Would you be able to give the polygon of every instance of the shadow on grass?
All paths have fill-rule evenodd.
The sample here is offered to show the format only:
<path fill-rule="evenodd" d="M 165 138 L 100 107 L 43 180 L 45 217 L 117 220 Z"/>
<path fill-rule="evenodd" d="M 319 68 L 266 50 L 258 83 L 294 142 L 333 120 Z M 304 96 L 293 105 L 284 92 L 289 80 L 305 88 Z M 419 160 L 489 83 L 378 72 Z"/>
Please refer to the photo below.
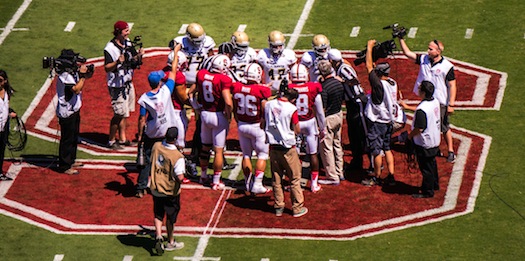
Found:
<path fill-rule="evenodd" d="M 141 247 L 145 250 L 149 252 L 150 256 L 155 256 L 157 255 L 155 251 L 154 250 L 155 242 L 150 234 L 154 234 L 154 232 L 145 228 L 136 234 L 118 235 L 117 238 L 123 245 L 135 247 Z"/>
<path fill-rule="evenodd" d="M 134 163 L 127 163 L 123 165 L 126 169 L 126 171 L 117 173 L 119 175 L 123 177 L 125 181 L 123 185 L 120 181 L 113 181 L 105 183 L 105 187 L 103 188 L 114 191 L 117 193 L 114 195 L 121 195 L 125 198 L 134 197 L 136 192 L 134 183 L 130 176 L 131 173 L 135 174 L 139 171 L 136 168 Z"/>

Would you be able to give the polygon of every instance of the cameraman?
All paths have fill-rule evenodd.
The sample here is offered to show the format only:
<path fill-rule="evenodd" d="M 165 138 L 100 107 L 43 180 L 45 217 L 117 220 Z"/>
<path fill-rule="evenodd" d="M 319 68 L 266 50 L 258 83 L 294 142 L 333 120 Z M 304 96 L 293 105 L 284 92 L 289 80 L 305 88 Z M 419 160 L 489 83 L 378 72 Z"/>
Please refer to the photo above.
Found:
<path fill-rule="evenodd" d="M 126 137 L 126 119 L 129 118 L 131 112 L 135 111 L 135 90 L 132 82 L 133 78 L 134 69 L 140 65 L 144 51 L 141 47 L 137 52 L 134 47 L 133 43 L 129 39 L 130 29 L 127 23 L 123 21 L 117 21 L 114 25 L 114 37 L 106 46 L 104 50 L 105 63 L 104 67 L 107 74 L 107 84 L 111 98 L 111 102 L 114 113 L 110 123 L 110 128 L 108 140 L 108 147 L 114 150 L 122 149 L 121 145 L 130 146 L 131 142 Z M 120 142 L 116 142 L 116 136 L 118 130 Z"/>
<path fill-rule="evenodd" d="M 80 109 L 82 105 L 82 91 L 84 87 L 85 79 L 91 77 L 92 72 L 88 73 L 88 69 L 85 64 L 81 64 L 78 68 L 78 53 L 74 53 L 73 49 L 63 49 L 60 56 L 56 59 L 58 63 L 64 65 L 70 63 L 71 67 L 62 66 L 54 68 L 58 76 L 56 87 L 56 91 L 58 99 L 58 104 L 56 110 L 56 114 L 59 120 L 61 131 L 61 136 L 59 144 L 59 162 L 58 171 L 65 174 L 74 175 L 80 173 L 74 168 L 83 166 L 80 162 L 75 164 L 80 123 Z"/>
<path fill-rule="evenodd" d="M 388 185 L 395 185 L 394 172 L 394 158 L 390 146 L 390 142 L 395 116 L 395 107 L 397 100 L 397 84 L 393 79 L 389 77 L 390 67 L 389 63 L 381 63 L 375 66 L 372 55 L 373 49 L 376 44 L 376 40 L 369 40 L 367 45 L 366 64 L 367 70 L 369 74 L 369 79 L 372 91 L 365 109 L 365 114 L 367 119 L 368 129 L 367 137 L 368 147 L 371 154 L 374 165 L 374 174 L 371 178 L 363 180 L 362 184 L 367 186 L 380 185 L 383 181 L 381 174 L 382 158 L 384 153 L 387 167 L 389 173 L 385 180 Z"/>
<path fill-rule="evenodd" d="M 414 93 L 418 94 L 418 88 L 424 80 L 430 81 L 435 87 L 435 91 L 433 97 L 437 99 L 440 103 L 441 121 L 441 128 L 448 150 L 447 162 L 453 163 L 456 157 L 454 153 L 452 134 L 449 128 L 449 124 L 448 115 L 454 112 L 453 108 L 456 98 L 456 82 L 453 64 L 446 59 L 442 54 L 444 47 L 443 42 L 436 40 L 431 41 L 428 45 L 427 54 L 417 54 L 411 51 L 402 37 L 398 37 L 404 54 L 410 59 L 415 61 L 421 68 L 414 86 Z"/>

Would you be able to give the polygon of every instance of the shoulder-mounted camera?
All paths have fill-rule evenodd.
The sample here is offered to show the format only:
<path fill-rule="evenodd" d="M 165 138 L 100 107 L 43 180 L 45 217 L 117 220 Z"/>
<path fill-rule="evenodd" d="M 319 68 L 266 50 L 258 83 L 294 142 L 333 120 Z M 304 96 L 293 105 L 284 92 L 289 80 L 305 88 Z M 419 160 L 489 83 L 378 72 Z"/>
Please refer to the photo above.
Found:
<path fill-rule="evenodd" d="M 80 53 L 76 53 L 71 49 L 63 49 L 57 59 L 52 56 L 48 57 L 43 57 L 42 66 L 44 69 L 49 68 L 50 70 L 50 75 L 53 70 L 58 74 L 65 72 L 71 73 L 72 74 L 78 72 L 80 68 L 80 63 L 85 63 L 87 59 L 79 54 Z M 94 72 L 94 64 L 89 64 L 91 65 L 87 65 L 87 71 L 84 76 L 88 78 L 91 77 Z"/>
<path fill-rule="evenodd" d="M 383 30 L 392 29 L 392 39 L 382 42 L 378 43 L 373 47 L 372 54 L 372 59 L 374 63 L 381 58 L 386 58 L 387 56 L 392 54 L 394 49 L 396 49 L 396 45 L 394 39 L 399 38 L 400 39 L 407 35 L 405 27 L 400 26 L 396 23 L 383 27 Z M 362 63 L 365 62 L 367 49 L 365 49 L 356 54 L 357 58 L 354 60 L 354 64 L 357 66 Z"/>
<path fill-rule="evenodd" d="M 131 57 L 126 57 L 126 59 L 123 64 L 124 67 L 132 69 L 140 69 L 140 66 L 143 64 L 141 56 L 137 56 L 138 52 L 137 49 L 139 49 L 143 47 L 142 39 L 141 35 L 136 35 L 132 41 L 130 41 L 131 45 L 127 47 L 126 47 L 125 51 L 131 53 Z"/>

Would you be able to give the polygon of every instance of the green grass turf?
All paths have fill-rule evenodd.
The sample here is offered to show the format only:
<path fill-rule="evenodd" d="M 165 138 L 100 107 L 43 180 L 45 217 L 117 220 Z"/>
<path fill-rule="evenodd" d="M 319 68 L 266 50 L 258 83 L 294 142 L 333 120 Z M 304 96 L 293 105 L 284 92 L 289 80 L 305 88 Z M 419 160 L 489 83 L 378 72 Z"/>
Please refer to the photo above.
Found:
<path fill-rule="evenodd" d="M 525 25 L 521 22 L 525 16 L 525 2 L 517 0 L 495 1 L 415 1 L 321 1 L 317 0 L 302 33 L 325 33 L 337 49 L 362 50 L 370 37 L 381 41 L 389 38 L 389 32 L 380 28 L 396 21 L 407 27 L 419 27 L 417 38 L 407 40 L 413 50 L 424 51 L 429 40 L 440 39 L 445 43 L 445 55 L 450 57 L 508 73 L 508 82 L 501 111 L 459 111 L 451 118 L 454 125 L 492 136 L 492 144 L 474 213 L 438 223 L 346 242 L 254 239 L 235 239 L 211 238 L 204 256 L 220 257 L 224 260 L 259 260 L 264 257 L 273 260 L 346 260 L 361 259 L 386 260 L 525 260 L 525 252 L 522 247 L 525 240 L 525 205 L 523 186 L 525 143 L 523 132 L 524 91 Z M 31 29 L 11 33 L 0 47 L 0 68 L 7 70 L 12 84 L 17 91 L 11 106 L 22 115 L 48 74 L 41 67 L 41 56 L 57 56 L 61 48 L 72 48 L 87 57 L 100 57 L 106 42 L 111 38 L 112 25 L 118 18 L 136 23 L 131 35 L 142 34 L 145 47 L 164 46 L 176 35 L 181 24 L 198 21 L 218 43 L 227 40 L 238 24 L 248 24 L 246 31 L 251 37 L 252 47 L 265 48 L 267 32 L 275 29 L 292 33 L 305 1 L 211 1 L 49 1 L 37 0 L 32 3 L 15 27 Z M 187 244 L 184 250 L 158 258 L 150 258 L 146 241 L 140 238 L 132 239 L 114 236 L 82 236 L 58 235 L 0 214 L 0 260 L 52 260 L 55 254 L 66 254 L 65 260 L 122 260 L 124 255 L 133 255 L 135 260 L 171 260 L 173 255 L 192 256 L 199 239 L 186 237 L 180 239 Z M 57 148 L 55 144 L 30 137 L 27 148 L 20 154 L 56 155 Z M 0 0 L 0 27 L 4 27 L 22 1 Z M 299 38 L 296 49 L 310 49 L 310 37 Z M 77 25 L 71 33 L 62 32 L 68 21 L 76 21 Z M 359 37 L 349 38 L 352 26 L 362 26 Z M 465 28 L 475 28 L 473 39 L 464 39 Z M 80 152 L 79 158 L 97 158 Z M 105 87 L 101 86 L 101 95 L 105 95 Z"/>

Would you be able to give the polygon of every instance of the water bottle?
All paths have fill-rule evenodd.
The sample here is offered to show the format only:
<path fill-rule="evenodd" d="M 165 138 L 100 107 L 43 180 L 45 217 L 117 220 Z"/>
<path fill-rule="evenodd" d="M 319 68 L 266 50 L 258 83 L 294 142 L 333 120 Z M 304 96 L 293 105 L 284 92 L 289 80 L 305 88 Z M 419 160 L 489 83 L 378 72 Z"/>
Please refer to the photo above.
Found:
<path fill-rule="evenodd" d="M 144 147 L 142 142 L 140 142 L 138 146 L 137 154 L 136 165 L 138 169 L 142 169 L 145 168 L 146 162 L 146 158 L 144 150 Z"/>

